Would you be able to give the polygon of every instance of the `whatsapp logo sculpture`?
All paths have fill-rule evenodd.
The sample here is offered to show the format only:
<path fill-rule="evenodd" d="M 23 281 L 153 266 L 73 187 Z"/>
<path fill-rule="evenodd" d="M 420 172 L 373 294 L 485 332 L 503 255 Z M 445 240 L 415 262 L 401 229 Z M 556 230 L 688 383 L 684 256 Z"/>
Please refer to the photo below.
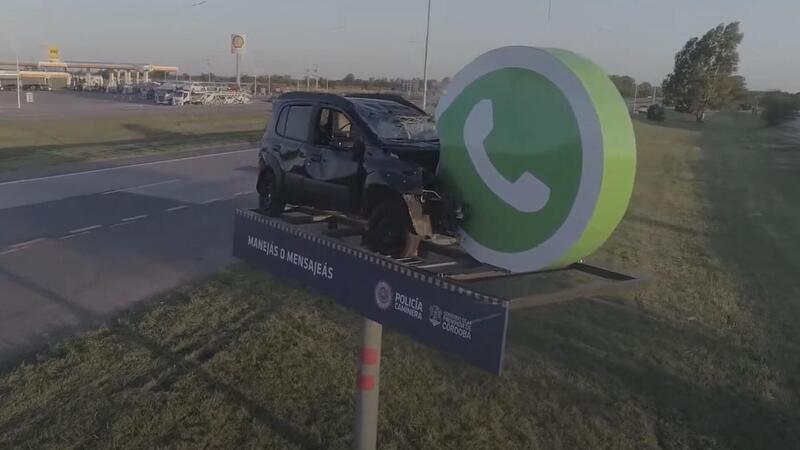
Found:
<path fill-rule="evenodd" d="M 632 191 L 635 172 L 635 140 L 627 109 L 618 92 L 605 73 L 589 60 L 564 50 L 523 47 L 503 47 L 484 54 L 461 70 L 454 78 L 436 111 L 441 149 L 439 175 L 449 192 L 467 205 L 467 217 L 461 229 L 462 245 L 475 259 L 517 272 L 565 266 L 590 254 L 605 242 L 624 215 Z"/>

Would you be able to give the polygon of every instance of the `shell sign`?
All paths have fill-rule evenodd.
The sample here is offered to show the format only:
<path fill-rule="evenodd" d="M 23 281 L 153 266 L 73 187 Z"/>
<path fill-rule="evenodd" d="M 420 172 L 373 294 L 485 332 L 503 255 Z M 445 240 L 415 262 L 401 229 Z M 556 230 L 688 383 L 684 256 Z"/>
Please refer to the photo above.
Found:
<path fill-rule="evenodd" d="M 245 46 L 245 39 L 244 35 L 240 34 L 231 34 L 231 54 L 238 54 L 243 53 Z"/>

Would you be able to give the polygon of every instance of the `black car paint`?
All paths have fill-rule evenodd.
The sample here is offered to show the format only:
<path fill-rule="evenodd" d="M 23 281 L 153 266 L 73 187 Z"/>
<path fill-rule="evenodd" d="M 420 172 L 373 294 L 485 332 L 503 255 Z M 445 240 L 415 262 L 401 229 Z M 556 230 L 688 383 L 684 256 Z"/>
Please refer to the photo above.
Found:
<path fill-rule="evenodd" d="M 292 93 L 281 96 L 274 104 L 272 119 L 265 133 L 260 154 L 260 173 L 269 168 L 277 175 L 278 187 L 290 203 L 311 204 L 319 207 L 336 209 L 347 212 L 366 214 L 377 197 L 388 193 L 421 195 L 424 189 L 434 189 L 433 177 L 438 159 L 438 142 L 382 142 L 358 113 L 355 106 L 347 97 L 329 94 L 311 93 Z M 312 144 L 321 108 L 330 108 L 342 112 L 350 119 L 355 135 L 353 148 L 347 150 Z M 277 127 L 282 114 L 288 114 L 288 107 L 305 105 L 313 107 L 304 140 L 296 140 L 280 134 Z M 368 96 L 351 96 L 353 98 L 373 98 L 400 102 L 424 114 L 420 109 L 399 97 L 382 95 Z"/>

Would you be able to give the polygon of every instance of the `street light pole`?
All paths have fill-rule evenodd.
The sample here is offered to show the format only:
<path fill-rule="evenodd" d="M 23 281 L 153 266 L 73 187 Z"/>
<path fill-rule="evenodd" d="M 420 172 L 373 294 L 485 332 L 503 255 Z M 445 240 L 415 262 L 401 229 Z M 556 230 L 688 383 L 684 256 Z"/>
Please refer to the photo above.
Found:
<path fill-rule="evenodd" d="M 423 79 L 424 84 L 423 89 L 423 110 L 426 110 L 427 104 L 427 83 L 428 85 L 427 72 L 429 46 L 430 19 L 431 11 L 431 0 L 428 0 L 427 16 L 427 20 L 424 58 Z"/>
<path fill-rule="evenodd" d="M 19 59 L 19 55 L 16 55 L 16 66 L 17 78 L 16 87 L 17 91 L 18 109 L 21 109 L 20 85 L 21 81 L 20 76 Z"/>

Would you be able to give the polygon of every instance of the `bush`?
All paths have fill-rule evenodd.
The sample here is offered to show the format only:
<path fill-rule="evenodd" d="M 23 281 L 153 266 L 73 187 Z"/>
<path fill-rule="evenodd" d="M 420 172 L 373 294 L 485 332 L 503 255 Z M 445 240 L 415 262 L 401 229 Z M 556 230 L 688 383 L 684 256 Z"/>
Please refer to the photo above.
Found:
<path fill-rule="evenodd" d="M 655 121 L 665 121 L 665 111 L 664 107 L 658 104 L 652 104 L 647 110 L 647 119 Z"/>
<path fill-rule="evenodd" d="M 760 103 L 763 110 L 762 114 L 768 125 L 775 126 L 793 119 L 797 117 L 800 105 L 796 96 L 780 92 L 766 94 Z"/>

